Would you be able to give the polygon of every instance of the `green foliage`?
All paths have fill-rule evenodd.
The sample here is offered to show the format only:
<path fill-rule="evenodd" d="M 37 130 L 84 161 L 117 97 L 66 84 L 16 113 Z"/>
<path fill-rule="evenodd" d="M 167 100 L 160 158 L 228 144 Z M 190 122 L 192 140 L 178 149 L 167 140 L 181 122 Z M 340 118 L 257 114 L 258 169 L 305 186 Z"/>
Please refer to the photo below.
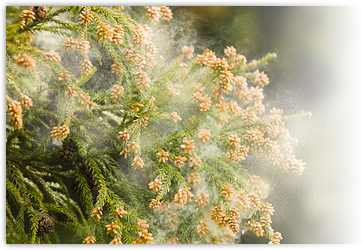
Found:
<path fill-rule="evenodd" d="M 7 6 L 6 51 L 7 71 L 6 76 L 7 129 L 6 144 L 6 195 L 7 243 L 36 244 L 91 242 L 93 236 L 98 244 L 108 243 L 120 236 L 124 245 L 144 240 L 142 233 L 152 233 L 154 243 L 164 243 L 177 238 L 184 244 L 210 242 L 199 237 L 197 228 L 200 220 L 207 220 L 210 225 L 210 240 L 230 229 L 216 225 L 210 218 L 211 209 L 221 204 L 229 217 L 229 208 L 239 206 L 234 199 L 242 189 L 249 195 L 255 187 L 250 184 L 251 175 L 237 159 L 229 156 L 241 148 L 230 143 L 229 136 L 236 135 L 240 138 L 240 144 L 248 148 L 257 157 L 264 156 L 272 163 L 278 150 L 288 152 L 277 159 L 280 164 L 290 161 L 290 168 L 299 174 L 302 170 L 289 150 L 290 140 L 282 122 L 307 116 L 306 112 L 282 118 L 282 112 L 261 116 L 248 123 L 246 116 L 256 109 L 231 92 L 240 90 L 235 78 L 228 80 L 223 79 L 225 72 L 256 82 L 257 73 L 251 71 L 275 58 L 275 54 L 269 54 L 260 60 L 230 68 L 222 64 L 212 51 L 206 50 L 195 59 L 187 60 L 183 54 L 170 61 L 160 58 L 153 49 L 147 27 L 140 25 L 125 12 L 108 7 L 96 6 L 71 6 L 49 7 L 44 21 L 22 23 L 21 14 L 30 8 Z M 74 45 L 63 43 L 64 50 L 52 54 L 31 42 L 34 34 L 48 32 L 62 39 L 69 38 L 78 39 Z M 123 28 L 122 44 L 117 44 L 98 28 L 107 23 L 111 29 L 119 25 Z M 50 216 L 54 222 L 55 228 L 51 234 L 40 235 L 38 219 L 42 216 Z M 262 131 L 263 145 L 246 134 L 256 128 Z M 209 197 L 202 209 L 196 197 L 197 191 L 204 191 Z M 233 200 L 228 200 L 222 192 L 228 184 L 232 185 L 235 194 Z M 151 183 L 157 179 L 161 181 L 163 187 L 157 192 L 151 191 Z M 249 103 L 255 103 L 263 99 L 246 86 L 247 91 L 251 90 Z M 269 136 L 271 125 L 276 120 L 280 129 L 275 136 Z M 107 232 L 106 226 L 117 220 L 117 234 Z M 201 129 L 211 130 L 211 137 L 202 143 Z M 251 208 L 252 219 L 260 219 L 259 209 Z M 200 174 L 200 181 L 192 186 L 191 174 Z M 93 15 L 89 23 L 83 24 L 80 15 Z M 189 190 L 186 201 L 182 202 L 185 197 L 177 197 L 183 190 Z M 156 201 L 162 202 L 161 207 L 152 209 L 150 203 Z M 149 226 L 147 230 L 140 227 L 140 219 L 145 220 Z M 266 228 L 267 238 L 273 240 L 272 228 Z M 234 57 L 221 59 L 229 65 L 235 62 Z M 168 153 L 167 159 L 161 159 L 159 154 L 163 150 Z M 89 50 L 80 45 L 79 41 L 89 42 Z M 177 166 L 175 157 L 183 157 L 182 164 Z M 114 70 L 116 63 L 122 63 L 120 72 Z M 222 102 L 229 106 L 226 110 L 219 111 Z M 232 100 L 240 110 L 232 111 Z M 32 99 L 32 105 L 26 102 L 25 94 Z M 63 58 L 71 58 L 72 65 L 68 65 Z M 21 111 L 17 110 L 15 100 L 21 104 Z M 203 63 L 200 57 L 212 55 Z M 71 14 L 69 19 L 60 16 L 65 13 Z M 73 66 L 74 62 L 82 67 L 78 70 Z M 195 157 L 200 156 L 200 162 L 196 164 Z M 93 65 L 84 65 L 88 59 Z M 272 143 L 281 144 L 273 149 Z M 218 60 L 220 65 L 209 63 Z M 271 138 L 275 140 L 268 143 L 263 143 Z M 127 213 L 120 216 L 122 208 Z M 188 142 L 195 146 L 188 149 Z M 61 53 L 63 60 L 56 59 Z M 245 151 L 241 158 L 248 156 Z M 79 53 L 75 58 L 71 53 Z M 178 116 L 183 119 L 173 121 Z M 120 136 L 128 133 L 128 138 Z"/>

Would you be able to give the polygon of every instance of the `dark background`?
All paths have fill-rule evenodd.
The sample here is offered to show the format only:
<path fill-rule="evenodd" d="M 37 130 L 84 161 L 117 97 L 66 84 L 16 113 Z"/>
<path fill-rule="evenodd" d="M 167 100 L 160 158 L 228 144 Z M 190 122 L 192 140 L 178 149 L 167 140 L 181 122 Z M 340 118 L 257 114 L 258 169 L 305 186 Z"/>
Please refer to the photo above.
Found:
<path fill-rule="evenodd" d="M 218 57 L 224 57 L 223 49 L 232 45 L 250 61 L 261 57 L 268 53 L 277 53 L 278 57 L 263 69 L 270 79 L 270 84 L 264 89 L 266 113 L 273 107 L 283 109 L 286 115 L 297 113 L 303 110 L 313 112 L 312 118 L 286 123 L 286 127 L 290 130 L 292 136 L 298 138 L 298 145 L 294 150 L 297 159 L 302 159 L 307 163 L 305 172 L 301 177 L 290 173 L 283 174 L 276 166 L 270 166 L 266 162 L 249 159 L 245 164 L 252 174 L 260 175 L 270 186 L 270 194 L 265 200 L 273 204 L 276 211 L 272 217 L 272 227 L 283 235 L 282 244 L 295 243 L 323 244 L 340 243 L 357 243 L 361 231 L 359 226 L 360 218 L 360 164 L 358 156 L 362 152 L 359 140 L 361 125 L 361 109 L 359 93 L 361 81 L 359 74 L 361 63 L 361 9 L 357 7 L 250 7 L 230 6 L 194 7 L 171 7 L 174 14 L 174 20 L 185 20 L 185 27 L 188 23 L 194 31 L 190 31 L 191 43 L 195 49 L 195 53 L 201 53 L 207 48 L 215 51 Z M 267 243 L 267 239 L 247 234 L 242 243 Z M 175 42 L 173 47 L 178 55 L 181 46 L 189 45 Z M 185 30 L 180 34 L 174 33 L 175 41 L 182 41 Z"/>

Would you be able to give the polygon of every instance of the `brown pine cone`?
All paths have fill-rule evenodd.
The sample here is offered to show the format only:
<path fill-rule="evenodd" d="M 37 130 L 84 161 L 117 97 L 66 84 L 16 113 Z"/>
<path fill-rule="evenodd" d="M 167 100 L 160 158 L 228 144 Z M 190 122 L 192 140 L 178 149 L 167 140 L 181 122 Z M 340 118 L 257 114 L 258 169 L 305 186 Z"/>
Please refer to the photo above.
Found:
<path fill-rule="evenodd" d="M 35 14 L 35 18 L 34 22 L 37 23 L 43 22 L 46 18 L 47 14 L 47 8 L 46 10 L 45 6 L 33 6 L 30 10 Z"/>
<path fill-rule="evenodd" d="M 65 164 L 75 164 L 78 159 L 78 149 L 72 139 L 70 139 L 68 144 L 59 151 L 59 157 L 61 161 Z"/>
<path fill-rule="evenodd" d="M 53 220 L 48 216 L 42 216 L 38 218 L 38 233 L 42 235 L 49 234 L 53 232 L 54 224 Z"/>

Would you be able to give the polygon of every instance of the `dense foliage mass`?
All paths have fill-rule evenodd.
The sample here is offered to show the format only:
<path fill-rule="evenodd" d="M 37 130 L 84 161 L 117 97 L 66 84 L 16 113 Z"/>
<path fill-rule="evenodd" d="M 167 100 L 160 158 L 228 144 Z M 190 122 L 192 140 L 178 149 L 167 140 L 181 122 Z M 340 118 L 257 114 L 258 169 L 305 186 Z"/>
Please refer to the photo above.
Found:
<path fill-rule="evenodd" d="M 169 61 L 160 56 L 152 40 L 153 32 L 149 25 L 170 21 L 173 17 L 171 10 L 165 6 L 145 7 L 143 12 L 150 24 L 141 25 L 127 14 L 127 7 L 73 6 L 56 7 L 35 6 L 31 7 L 7 7 L 6 16 L 6 232 L 7 243 L 107 243 L 111 244 L 190 243 L 229 243 L 243 236 L 245 230 L 252 231 L 256 236 L 269 238 L 271 244 L 279 244 L 282 236 L 270 226 L 274 208 L 266 200 L 268 189 L 262 178 L 247 172 L 242 163 L 251 154 L 259 158 L 264 156 L 270 164 L 279 166 L 282 172 L 290 171 L 299 175 L 303 173 L 305 163 L 295 158 L 292 147 L 296 142 L 285 127 L 285 121 L 311 115 L 303 112 L 292 116 L 283 116 L 283 110 L 273 108 L 267 112 L 263 103 L 263 88 L 269 84 L 268 76 L 259 70 L 277 55 L 271 54 L 250 62 L 232 46 L 225 49 L 225 57 L 220 58 L 210 49 L 194 57 L 194 48 L 187 45 L 183 46 L 178 57 Z M 52 33 L 64 40 L 62 49 L 49 51 L 33 44 L 33 37 L 42 32 Z"/>

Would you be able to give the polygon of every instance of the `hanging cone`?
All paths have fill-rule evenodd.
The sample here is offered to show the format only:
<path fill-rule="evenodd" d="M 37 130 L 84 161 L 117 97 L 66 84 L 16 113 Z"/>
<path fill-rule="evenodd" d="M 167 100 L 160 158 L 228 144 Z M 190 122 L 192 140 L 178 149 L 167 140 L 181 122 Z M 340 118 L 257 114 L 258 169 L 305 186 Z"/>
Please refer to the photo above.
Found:
<path fill-rule="evenodd" d="M 59 151 L 59 157 L 61 161 L 65 164 L 75 164 L 78 159 L 78 149 L 73 140 L 71 139 L 70 139 L 68 144 Z"/>
<path fill-rule="evenodd" d="M 54 224 L 52 218 L 48 216 L 42 216 L 38 218 L 38 233 L 42 235 L 49 234 L 53 232 Z"/>
<path fill-rule="evenodd" d="M 37 23 L 43 22 L 45 20 L 47 13 L 47 8 L 46 10 L 45 6 L 33 6 L 31 9 L 32 13 L 33 11 L 35 15 L 35 19 L 34 22 Z"/>

